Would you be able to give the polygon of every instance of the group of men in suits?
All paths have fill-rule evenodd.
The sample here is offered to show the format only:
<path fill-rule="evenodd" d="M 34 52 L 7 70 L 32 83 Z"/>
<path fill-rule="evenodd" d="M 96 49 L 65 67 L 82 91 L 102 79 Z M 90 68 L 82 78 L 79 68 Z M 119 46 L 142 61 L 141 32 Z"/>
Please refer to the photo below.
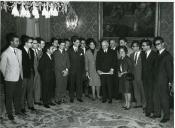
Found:
<path fill-rule="evenodd" d="M 79 102 L 83 102 L 82 95 L 84 86 L 85 90 L 88 96 L 85 67 L 85 61 L 86 43 L 85 39 L 81 39 L 76 36 L 71 37 L 72 46 L 70 47 L 70 40 L 60 40 L 54 39 L 50 42 L 43 44 L 42 40 L 39 41 L 30 37 L 25 36 L 21 39 L 22 43 L 20 49 L 18 49 L 19 39 L 15 34 L 10 34 L 8 39 L 9 47 L 3 52 L 1 57 L 0 68 L 5 80 L 5 97 L 6 99 L 5 104 L 9 120 L 14 120 L 12 108 L 12 103 L 14 98 L 15 115 L 26 115 L 26 102 L 27 100 L 28 107 L 31 111 L 35 111 L 34 103 L 41 105 L 41 99 L 45 107 L 50 109 L 50 105 L 60 104 L 65 102 L 66 90 L 68 85 L 70 101 L 73 104 L 75 97 Z M 163 109 L 164 115 L 161 122 L 166 122 L 170 119 L 169 102 L 169 87 L 173 82 L 173 61 L 172 57 L 166 49 L 164 40 L 160 37 L 155 37 L 154 44 L 158 52 L 153 51 L 151 47 L 153 43 L 149 40 L 142 40 L 140 44 L 138 41 L 133 41 L 131 46 L 133 50 L 133 53 L 128 53 L 133 63 L 134 82 L 133 80 L 134 95 L 136 100 L 136 108 L 141 107 L 142 106 L 145 111 L 145 115 L 154 118 L 159 118 L 161 115 L 161 109 Z M 112 98 L 119 98 L 118 87 L 118 77 L 117 72 L 118 66 L 117 62 L 120 57 L 117 50 L 118 44 L 113 40 L 102 40 L 100 43 L 102 48 L 97 52 L 96 65 L 97 72 L 100 77 L 102 90 L 102 103 L 109 102 L 107 103 L 112 103 Z M 119 38 L 119 45 L 127 46 L 127 41 L 123 38 Z M 38 42 L 40 47 L 35 46 Z"/>

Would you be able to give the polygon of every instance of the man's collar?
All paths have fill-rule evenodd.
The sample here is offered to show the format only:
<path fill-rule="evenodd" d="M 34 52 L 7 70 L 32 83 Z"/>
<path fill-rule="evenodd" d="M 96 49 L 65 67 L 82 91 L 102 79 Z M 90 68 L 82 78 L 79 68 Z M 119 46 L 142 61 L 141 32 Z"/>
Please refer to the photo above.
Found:
<path fill-rule="evenodd" d="M 159 54 L 163 54 L 161 53 L 166 49 L 164 48 L 160 50 L 159 53 Z"/>

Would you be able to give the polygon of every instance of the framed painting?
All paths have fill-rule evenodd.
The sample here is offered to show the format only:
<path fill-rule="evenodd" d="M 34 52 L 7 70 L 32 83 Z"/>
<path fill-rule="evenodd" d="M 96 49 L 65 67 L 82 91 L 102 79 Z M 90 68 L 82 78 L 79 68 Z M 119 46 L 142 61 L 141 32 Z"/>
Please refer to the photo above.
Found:
<path fill-rule="evenodd" d="M 159 29 L 159 7 L 158 3 L 152 2 L 103 2 L 99 4 L 99 39 L 104 38 L 116 38 L 120 37 L 135 38 L 151 38 L 157 35 L 158 35 Z"/>

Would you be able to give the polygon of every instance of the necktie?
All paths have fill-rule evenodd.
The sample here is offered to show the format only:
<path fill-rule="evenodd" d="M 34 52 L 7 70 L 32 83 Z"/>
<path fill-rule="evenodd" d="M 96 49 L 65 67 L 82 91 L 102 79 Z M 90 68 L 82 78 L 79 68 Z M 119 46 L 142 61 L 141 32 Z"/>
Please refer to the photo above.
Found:
<path fill-rule="evenodd" d="M 14 48 L 14 52 L 16 56 L 16 50 Z"/>
<path fill-rule="evenodd" d="M 30 49 L 29 48 L 28 53 L 29 59 L 31 59 Z"/>
<path fill-rule="evenodd" d="M 136 65 L 137 63 L 137 53 L 136 51 L 134 58 L 134 61 Z"/>

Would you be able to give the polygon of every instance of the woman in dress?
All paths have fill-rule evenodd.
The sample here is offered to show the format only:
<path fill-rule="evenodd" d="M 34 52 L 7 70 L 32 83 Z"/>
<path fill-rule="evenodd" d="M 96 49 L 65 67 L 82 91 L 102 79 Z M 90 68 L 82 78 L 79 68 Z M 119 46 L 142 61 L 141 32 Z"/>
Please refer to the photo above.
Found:
<path fill-rule="evenodd" d="M 126 110 L 130 109 L 131 95 L 131 80 L 129 79 L 133 79 L 128 77 L 130 77 L 129 74 L 131 74 L 132 67 L 132 63 L 130 59 L 127 55 L 127 48 L 124 46 L 119 46 L 118 50 L 120 55 L 119 62 L 118 70 L 119 82 L 119 89 L 120 93 L 122 93 L 124 97 L 125 102 L 123 108 L 125 108 L 125 110 Z"/>
<path fill-rule="evenodd" d="M 95 92 L 96 90 L 97 94 L 97 98 L 100 99 L 100 86 L 101 86 L 100 82 L 100 78 L 97 73 L 96 70 L 96 57 L 98 49 L 97 51 L 96 47 L 96 43 L 94 39 L 90 38 L 88 39 L 87 40 L 87 41 L 89 48 L 86 52 L 85 55 L 85 61 L 86 75 L 89 79 L 89 86 L 91 86 L 92 90 L 92 100 L 95 100 L 96 97 Z"/>

